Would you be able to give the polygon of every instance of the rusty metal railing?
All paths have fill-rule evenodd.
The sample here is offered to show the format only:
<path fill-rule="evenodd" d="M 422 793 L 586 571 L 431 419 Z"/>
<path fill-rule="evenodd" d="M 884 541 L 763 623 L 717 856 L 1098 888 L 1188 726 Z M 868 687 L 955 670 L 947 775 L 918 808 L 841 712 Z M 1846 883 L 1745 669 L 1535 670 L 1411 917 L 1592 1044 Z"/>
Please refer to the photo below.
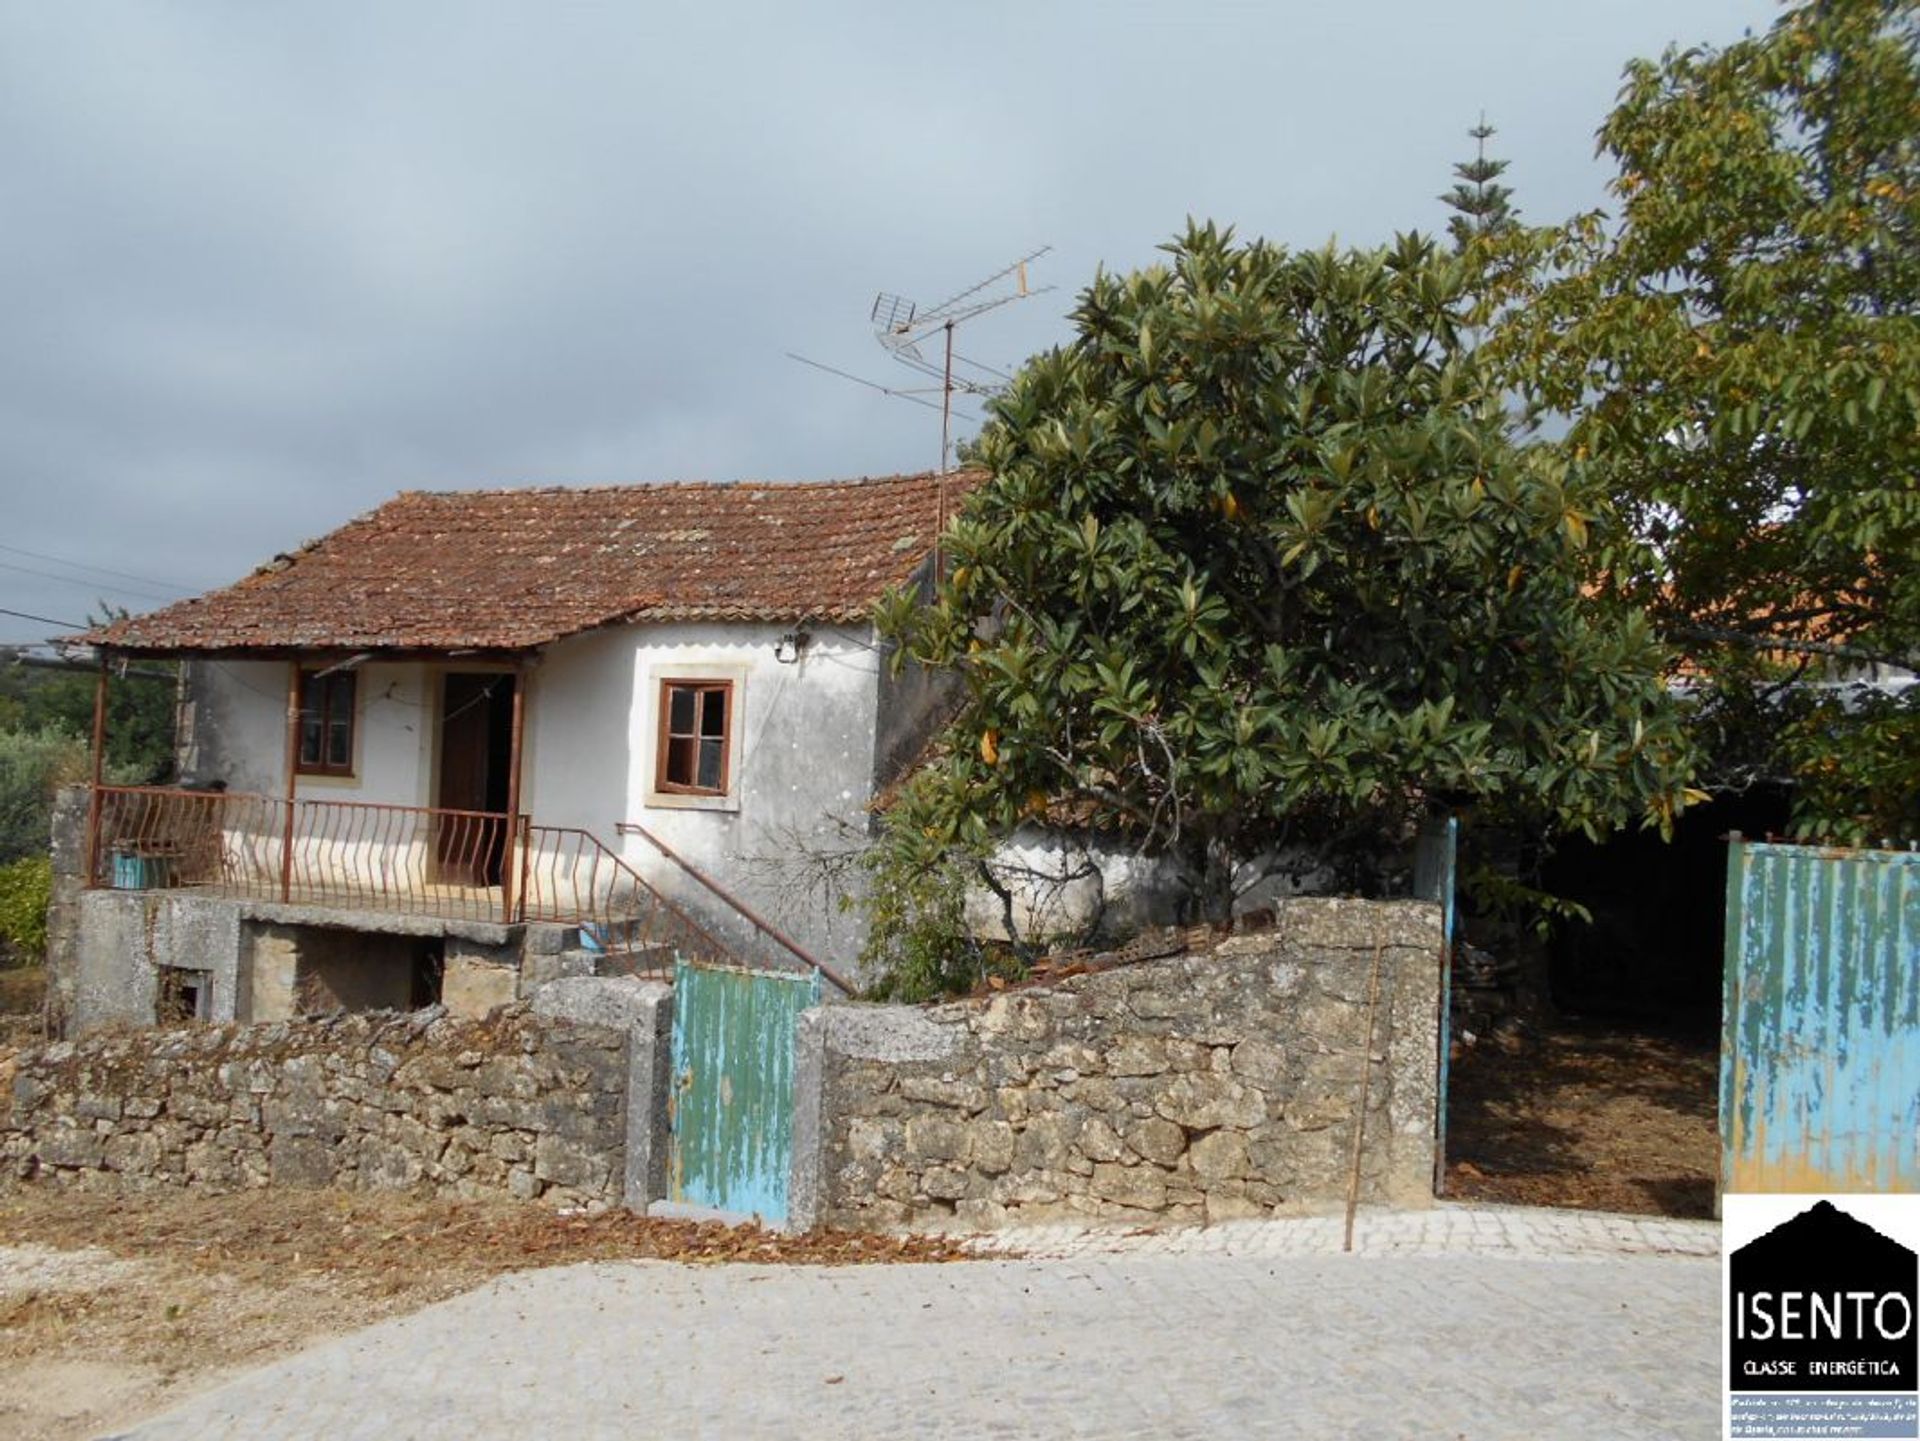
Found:
<path fill-rule="evenodd" d="M 855 995 L 855 989 L 848 979 L 817 958 L 788 934 L 761 916 L 745 902 L 685 859 L 657 835 L 635 822 L 621 821 L 615 827 L 620 834 L 640 837 L 690 878 L 725 903 L 731 910 L 797 960 L 832 984 L 844 995 Z"/>
<path fill-rule="evenodd" d="M 257 794 L 104 786 L 100 788 L 90 885 L 131 889 L 201 887 L 236 897 L 475 920 L 505 920 L 516 903 L 503 881 L 508 864 L 509 819 L 503 814 L 326 800 L 286 800 Z"/>
<path fill-rule="evenodd" d="M 584 945 L 603 953 L 614 971 L 670 980 L 678 957 L 724 961 L 735 959 L 731 951 L 590 832 L 576 828 L 527 825 L 521 849 L 525 918 L 580 925 Z"/>
<path fill-rule="evenodd" d="M 580 928 L 582 945 L 602 953 L 610 970 L 670 979 L 677 958 L 737 961 L 732 951 L 649 883 L 623 859 L 586 830 L 533 825 L 524 814 L 512 826 L 506 814 L 315 799 L 287 800 L 251 793 L 98 786 L 90 886 L 135 889 L 197 887 L 223 896 L 467 920 L 552 922 Z"/>

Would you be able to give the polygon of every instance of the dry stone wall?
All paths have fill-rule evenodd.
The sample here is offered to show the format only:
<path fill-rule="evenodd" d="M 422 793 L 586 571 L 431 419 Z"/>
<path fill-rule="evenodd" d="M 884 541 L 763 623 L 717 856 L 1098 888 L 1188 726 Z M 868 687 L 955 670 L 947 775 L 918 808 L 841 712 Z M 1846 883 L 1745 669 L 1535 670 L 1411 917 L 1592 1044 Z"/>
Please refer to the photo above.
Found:
<path fill-rule="evenodd" d="M 223 1191 L 271 1185 L 419 1191 L 464 1197 L 509 1196 L 567 1205 L 600 1206 L 622 1199 L 629 1062 L 629 1029 L 546 1018 L 515 1006 L 481 1022 L 452 1020 L 439 1010 L 338 1016 L 310 1021 L 106 1033 L 22 1052 L 0 1066 L 0 1164 L 17 1177 L 61 1184 L 138 1188 L 176 1185 Z"/>
<path fill-rule="evenodd" d="M 1412 1205 L 1430 1201 L 1437 1080 L 1437 1016 L 1441 934 L 1439 908 L 1422 904 L 1307 899 L 1280 904 L 1272 931 L 1228 939 L 1208 953 L 1114 968 L 982 1000 L 923 1008 L 833 1005 L 807 1013 L 800 1038 L 795 1196 L 798 1219 L 849 1226 L 987 1228 L 1056 1218 L 1120 1222 L 1203 1221 L 1338 1208 L 1346 1198 L 1359 1128 L 1361 1202 Z"/>

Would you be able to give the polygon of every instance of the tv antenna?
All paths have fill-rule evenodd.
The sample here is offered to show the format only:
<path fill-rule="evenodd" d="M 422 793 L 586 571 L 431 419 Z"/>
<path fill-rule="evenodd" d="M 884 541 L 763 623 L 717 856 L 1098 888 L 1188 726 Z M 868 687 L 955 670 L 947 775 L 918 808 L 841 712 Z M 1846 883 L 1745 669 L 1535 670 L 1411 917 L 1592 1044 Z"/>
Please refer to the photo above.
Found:
<path fill-rule="evenodd" d="M 868 313 L 878 342 L 894 361 L 936 385 L 889 387 L 789 351 L 789 358 L 893 396 L 941 410 L 942 422 L 939 475 L 950 471 L 953 395 L 988 396 L 999 393 L 1012 378 L 1008 373 L 955 352 L 954 333 L 960 324 L 1000 307 L 1052 290 L 1054 286 L 1031 287 L 1026 268 L 1053 248 L 1044 245 L 936 305 L 922 308 L 906 297 L 884 292 L 877 295 Z M 944 339 L 939 363 L 929 360 L 920 347 L 937 335 Z M 927 397 L 938 394 L 938 403 Z"/>

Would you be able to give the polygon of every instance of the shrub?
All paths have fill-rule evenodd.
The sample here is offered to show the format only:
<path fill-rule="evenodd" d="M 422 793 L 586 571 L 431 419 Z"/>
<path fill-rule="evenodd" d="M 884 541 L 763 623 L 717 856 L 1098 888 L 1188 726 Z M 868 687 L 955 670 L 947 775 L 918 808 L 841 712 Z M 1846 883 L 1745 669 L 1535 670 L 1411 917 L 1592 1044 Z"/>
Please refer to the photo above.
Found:
<path fill-rule="evenodd" d="M 52 795 L 58 785 L 87 780 L 89 773 L 87 745 L 76 737 L 52 728 L 36 731 L 0 732 L 0 864 L 22 857 L 44 855 L 48 847 Z"/>
<path fill-rule="evenodd" d="M 45 856 L 32 856 L 0 867 L 0 941 L 11 954 L 9 959 L 18 964 L 37 964 L 45 957 L 47 938 L 47 914 L 51 891 L 51 863 Z"/>

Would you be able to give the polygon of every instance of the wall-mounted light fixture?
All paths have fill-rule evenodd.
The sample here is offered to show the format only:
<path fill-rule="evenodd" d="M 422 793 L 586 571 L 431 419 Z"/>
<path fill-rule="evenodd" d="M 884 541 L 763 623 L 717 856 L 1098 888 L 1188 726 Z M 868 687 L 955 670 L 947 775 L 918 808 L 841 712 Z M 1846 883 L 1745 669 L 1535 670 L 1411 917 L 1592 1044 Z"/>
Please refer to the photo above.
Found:
<path fill-rule="evenodd" d="M 774 653 L 777 662 L 783 664 L 795 663 L 812 640 L 811 634 L 803 629 L 784 634 L 775 642 Z"/>

